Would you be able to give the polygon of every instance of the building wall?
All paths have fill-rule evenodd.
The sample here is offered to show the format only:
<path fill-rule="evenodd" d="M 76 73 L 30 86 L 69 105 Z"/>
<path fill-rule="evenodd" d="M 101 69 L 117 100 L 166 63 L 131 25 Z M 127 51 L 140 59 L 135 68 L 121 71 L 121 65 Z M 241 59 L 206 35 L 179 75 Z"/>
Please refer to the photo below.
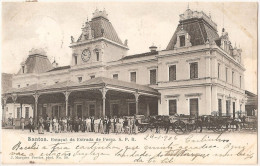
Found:
<path fill-rule="evenodd" d="M 5 112 L 5 120 L 6 122 L 8 118 L 17 118 L 17 108 L 19 108 L 19 110 L 21 110 L 20 104 L 16 104 L 10 103 L 11 104 L 6 104 L 5 108 L 4 106 Z M 23 104 L 22 107 L 22 115 L 20 111 L 20 116 L 21 117 L 25 118 L 26 111 L 26 107 L 30 108 L 29 109 L 29 117 L 33 117 L 33 110 L 32 106 L 27 104 Z"/>

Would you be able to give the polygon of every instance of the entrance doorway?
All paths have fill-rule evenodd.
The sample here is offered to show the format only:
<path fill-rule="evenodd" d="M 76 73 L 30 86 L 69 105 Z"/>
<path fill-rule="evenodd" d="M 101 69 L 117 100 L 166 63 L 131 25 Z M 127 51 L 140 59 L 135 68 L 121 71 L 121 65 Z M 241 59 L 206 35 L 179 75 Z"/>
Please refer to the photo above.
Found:
<path fill-rule="evenodd" d="M 42 115 L 43 119 L 45 119 L 46 121 L 47 117 L 46 107 L 42 107 Z"/>
<path fill-rule="evenodd" d="M 129 103 L 128 106 L 129 114 L 130 116 L 134 116 L 135 113 L 136 115 L 136 103 Z"/>
<path fill-rule="evenodd" d="M 194 116 L 198 116 L 199 112 L 198 111 L 198 98 L 192 98 L 194 99 L 190 99 L 190 115 Z"/>
<path fill-rule="evenodd" d="M 60 118 L 60 114 L 61 106 L 56 105 L 52 107 L 52 118 L 56 117 L 54 118 L 58 119 Z"/>
<path fill-rule="evenodd" d="M 117 104 L 112 104 L 112 108 L 111 115 L 112 117 L 117 116 L 118 118 L 119 112 L 119 105 Z"/>
<path fill-rule="evenodd" d="M 77 117 L 82 119 L 82 105 L 77 105 L 76 107 L 77 113 Z"/>
<path fill-rule="evenodd" d="M 149 109 L 150 113 L 149 113 L 151 116 L 158 115 L 158 102 L 150 102 L 149 105 Z"/>
<path fill-rule="evenodd" d="M 94 104 L 90 104 L 89 107 L 89 116 L 95 116 L 95 105 Z"/>

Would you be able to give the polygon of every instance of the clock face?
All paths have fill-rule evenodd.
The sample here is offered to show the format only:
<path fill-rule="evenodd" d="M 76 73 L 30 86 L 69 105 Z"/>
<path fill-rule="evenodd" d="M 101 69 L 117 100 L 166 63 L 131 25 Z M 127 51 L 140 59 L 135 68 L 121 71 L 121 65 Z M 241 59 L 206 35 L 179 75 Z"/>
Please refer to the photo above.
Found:
<path fill-rule="evenodd" d="M 91 53 L 89 49 L 85 49 L 85 51 L 84 49 L 81 56 L 83 61 L 87 62 L 90 58 L 91 57 Z"/>

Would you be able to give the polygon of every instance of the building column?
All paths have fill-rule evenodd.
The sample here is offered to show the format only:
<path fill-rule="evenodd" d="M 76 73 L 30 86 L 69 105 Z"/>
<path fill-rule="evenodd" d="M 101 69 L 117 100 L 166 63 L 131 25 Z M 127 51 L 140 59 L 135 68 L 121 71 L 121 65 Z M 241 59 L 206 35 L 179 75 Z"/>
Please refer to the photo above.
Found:
<path fill-rule="evenodd" d="M 6 105 L 7 97 L 4 96 L 2 99 L 3 100 L 2 107 L 3 111 L 2 109 L 3 112 L 2 113 L 2 120 L 5 124 L 6 120 Z"/>
<path fill-rule="evenodd" d="M 17 98 L 17 94 L 12 94 L 12 98 L 14 107 L 13 112 L 12 125 L 14 126 L 13 129 L 15 129 L 15 125 L 14 127 L 15 121 L 15 106 Z"/>
<path fill-rule="evenodd" d="M 37 93 L 36 92 L 33 96 L 35 100 L 34 113 L 34 120 L 37 125 L 38 119 L 37 110 L 38 106 L 38 102 L 39 94 Z"/>
<path fill-rule="evenodd" d="M 150 112 L 149 101 L 147 104 L 147 116 L 150 116 Z"/>
<path fill-rule="evenodd" d="M 100 90 L 102 94 L 103 105 L 102 114 L 104 118 L 105 116 L 105 109 L 106 95 L 107 91 L 106 87 L 104 87 L 101 89 Z"/>
<path fill-rule="evenodd" d="M 139 98 L 140 94 L 137 92 L 135 94 L 134 92 L 136 106 L 136 113 L 138 116 L 139 112 L 138 108 Z"/>
<path fill-rule="evenodd" d="M 67 91 L 63 92 L 63 93 L 65 96 L 65 106 L 66 108 L 65 107 L 66 113 L 66 118 L 68 115 L 68 102 L 69 96 L 71 92 Z"/>
<path fill-rule="evenodd" d="M 20 103 L 20 109 L 21 117 L 19 118 L 23 117 L 22 112 L 23 114 L 22 109 L 22 105 L 24 104 Z"/>

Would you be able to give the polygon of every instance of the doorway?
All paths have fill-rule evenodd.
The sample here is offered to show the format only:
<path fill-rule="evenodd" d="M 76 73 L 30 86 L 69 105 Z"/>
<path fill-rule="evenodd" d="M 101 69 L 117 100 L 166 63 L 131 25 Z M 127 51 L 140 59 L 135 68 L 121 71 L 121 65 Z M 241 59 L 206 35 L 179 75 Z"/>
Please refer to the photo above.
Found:
<path fill-rule="evenodd" d="M 134 116 L 136 113 L 136 103 L 130 103 L 128 104 L 129 114 L 130 116 Z"/>
<path fill-rule="evenodd" d="M 82 119 L 82 105 L 77 105 L 76 107 L 77 113 L 77 117 Z"/>
<path fill-rule="evenodd" d="M 89 116 L 95 116 L 95 105 L 94 104 L 90 104 L 89 107 Z"/>
<path fill-rule="evenodd" d="M 192 98 L 194 99 L 190 99 L 190 115 L 194 116 L 198 116 L 199 113 L 198 108 L 198 98 Z"/>
<path fill-rule="evenodd" d="M 117 104 L 112 104 L 112 110 L 111 115 L 112 117 L 117 116 L 118 118 L 119 112 L 119 105 Z"/>

